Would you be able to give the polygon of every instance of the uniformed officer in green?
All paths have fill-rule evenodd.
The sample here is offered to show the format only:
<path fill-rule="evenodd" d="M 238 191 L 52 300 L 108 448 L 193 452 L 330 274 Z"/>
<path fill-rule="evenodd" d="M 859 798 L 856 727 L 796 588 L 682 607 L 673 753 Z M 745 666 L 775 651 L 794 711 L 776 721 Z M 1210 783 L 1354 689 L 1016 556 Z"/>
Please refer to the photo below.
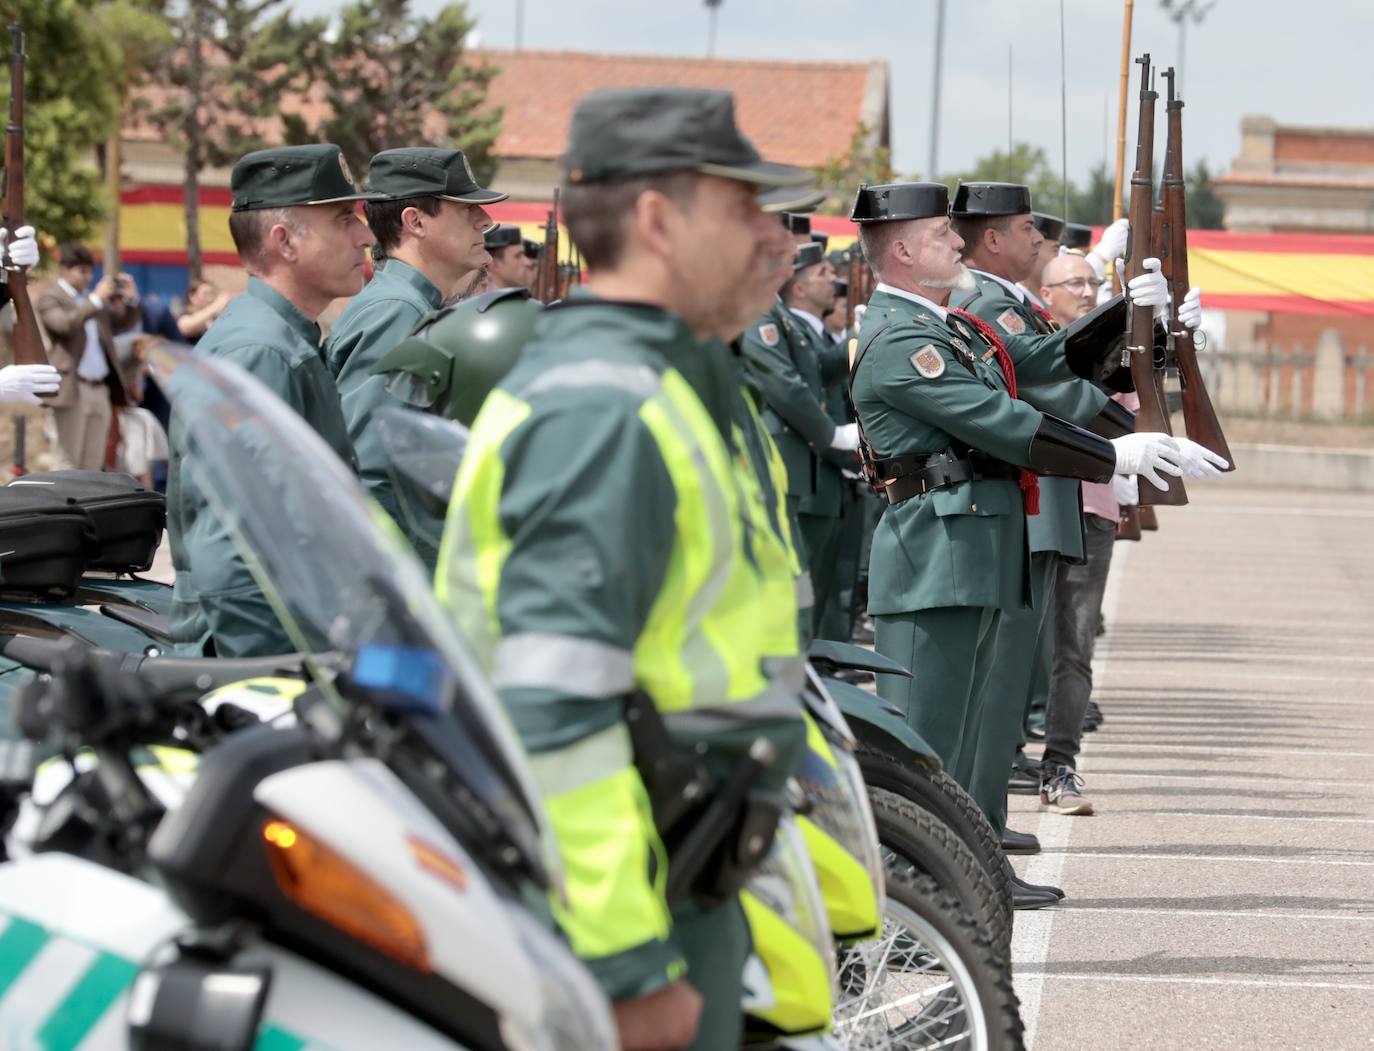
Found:
<path fill-rule="evenodd" d="M 781 453 L 788 474 L 787 503 L 797 519 L 806 561 L 816 595 L 810 632 L 814 635 L 832 597 L 834 578 L 834 546 L 841 507 L 842 464 L 854 464 L 858 441 L 856 424 L 836 424 L 822 402 L 824 374 L 842 369 L 846 353 L 790 310 L 781 296 L 765 316 L 745 329 L 740 339 L 749 381 L 762 397 L 765 423 Z M 809 233 L 797 250 L 793 273 L 780 293 L 806 271 L 831 270 L 819 245 L 809 240 Z"/>
<path fill-rule="evenodd" d="M 489 668 L 531 755 L 565 864 L 567 897 L 559 922 L 614 1002 L 623 1048 L 738 1047 L 742 972 L 748 948 L 748 931 L 734 895 L 713 900 L 704 887 L 669 903 L 664 886 L 675 870 L 650 804 L 659 775 L 637 764 L 625 705 L 638 696 L 663 722 L 675 750 L 688 749 L 720 777 L 762 738 L 777 751 L 769 782 L 781 785 L 804 744 L 798 697 L 803 669 L 799 656 L 769 660 L 771 640 L 758 625 L 795 623 L 795 606 L 773 610 L 774 595 L 791 596 L 791 577 L 770 588 L 756 544 L 777 545 L 770 530 L 757 528 L 763 509 L 738 481 L 746 457 L 733 446 L 732 403 L 738 381 L 720 331 L 747 309 L 754 269 L 765 265 L 766 217 L 757 204 L 760 189 L 807 181 L 806 172 L 765 162 L 736 129 L 730 94 L 678 87 L 595 92 L 574 113 L 562 192 L 565 222 L 588 267 L 588 283 L 538 317 L 535 341 L 487 399 L 472 429 L 450 510 L 435 581 L 442 597 Z"/>
<path fill-rule="evenodd" d="M 334 383 L 322 357 L 318 318 L 334 299 L 355 295 L 363 288 L 365 255 L 375 238 L 357 213 L 357 203 L 376 196 L 356 190 L 338 146 L 322 144 L 261 150 L 242 157 L 232 168 L 230 233 L 249 277 L 246 291 L 231 302 L 195 348 L 194 352 L 228 360 L 244 369 L 301 415 L 348 465 L 355 463 Z M 209 505 L 195 470 L 195 459 L 215 452 L 192 447 L 173 418 L 168 490 L 168 529 L 175 571 L 172 631 L 181 651 L 229 657 L 279 654 L 294 649 L 234 547 L 224 523 Z"/>
<path fill-rule="evenodd" d="M 365 204 L 366 217 L 378 244 L 374 252 L 381 264 L 371 282 L 349 304 L 332 329 L 326 348 L 326 360 L 335 376 L 350 439 L 354 446 L 364 487 L 395 518 L 397 510 L 385 452 L 374 414 L 380 406 L 402 404 L 387 393 L 385 377 L 372 374 L 373 367 L 427 316 L 453 297 L 462 281 L 490 261 L 483 235 L 494 224 L 484 206 L 505 200 L 508 195 L 480 187 L 462 150 L 422 147 L 385 150 L 370 160 L 368 190 L 386 197 Z"/>
<path fill-rule="evenodd" d="M 1020 387 L 1067 382 L 1065 337 L 1010 336 L 1005 347 L 945 308 L 952 291 L 969 288 L 973 279 L 961 262 L 962 241 L 949 225 L 947 188 L 943 184 L 909 183 L 861 188 L 853 210 L 863 250 L 879 282 L 861 326 L 851 387 L 863 431 L 869 468 L 890 504 L 876 530 L 871 554 L 869 608 L 875 622 L 877 651 L 916 672 L 912 680 L 879 675 L 878 690 L 935 749 L 954 778 L 971 791 L 980 729 L 1000 613 L 1028 606 L 1025 516 L 1038 510 L 1038 473 L 1105 480 L 1116 470 L 1183 472 L 1176 444 L 1167 435 L 1130 435 L 1110 441 L 1040 411 L 1016 396 Z M 1015 902 L 1022 907 L 1049 904 L 1057 895 L 1014 887 Z M 991 819 L 1005 792 L 1005 778 L 995 798 L 975 798 Z M 1114 350 L 1105 344 L 1085 350 L 1103 358 Z M 1151 294 L 1162 294 L 1163 278 L 1148 283 Z"/>
<path fill-rule="evenodd" d="M 1080 561 L 1084 556 L 1080 483 L 1072 478 L 1042 478 L 1038 514 L 1028 519 L 1031 592 L 1031 609 L 1003 612 L 974 772 L 975 798 L 1001 801 L 992 814 L 994 828 L 1004 834 L 1004 846 L 1020 853 L 1039 849 L 1034 837 L 1005 830 L 1006 812 L 1005 789 L 1015 756 L 1024 743 L 1025 721 L 1035 691 L 1047 694 L 1053 647 L 1052 616 L 1054 583 L 1060 558 Z M 1003 337 L 1053 334 L 1059 327 L 1020 284 L 1041 271 L 1045 224 L 1034 216 L 1027 186 L 1003 183 L 964 183 L 957 188 L 951 212 L 954 228 L 964 242 L 963 256 L 977 287 L 951 297 L 954 305 L 983 319 Z M 1105 392 L 1088 381 L 1067 373 L 1061 383 L 1023 384 L 1019 394 L 1032 405 L 1111 438 L 1134 430 L 1134 415 L 1110 400 Z"/>

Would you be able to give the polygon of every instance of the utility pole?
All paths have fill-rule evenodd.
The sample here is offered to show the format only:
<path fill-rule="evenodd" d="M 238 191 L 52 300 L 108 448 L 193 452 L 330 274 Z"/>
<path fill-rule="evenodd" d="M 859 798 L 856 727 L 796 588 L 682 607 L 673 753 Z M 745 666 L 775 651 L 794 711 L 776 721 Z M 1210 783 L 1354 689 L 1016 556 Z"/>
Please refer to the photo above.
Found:
<path fill-rule="evenodd" d="M 943 36 L 944 31 L 946 0 L 936 0 L 936 21 L 934 39 L 934 52 L 930 149 L 930 157 L 928 177 L 931 181 L 938 180 L 938 156 L 942 75 Z"/>
<path fill-rule="evenodd" d="M 704 0 L 708 13 L 709 22 L 708 37 L 707 58 L 714 58 L 716 51 L 718 12 L 723 0 Z"/>
<path fill-rule="evenodd" d="M 524 11 L 524 0 L 515 0 L 515 39 L 514 48 L 517 52 L 522 49 L 523 45 Z"/>

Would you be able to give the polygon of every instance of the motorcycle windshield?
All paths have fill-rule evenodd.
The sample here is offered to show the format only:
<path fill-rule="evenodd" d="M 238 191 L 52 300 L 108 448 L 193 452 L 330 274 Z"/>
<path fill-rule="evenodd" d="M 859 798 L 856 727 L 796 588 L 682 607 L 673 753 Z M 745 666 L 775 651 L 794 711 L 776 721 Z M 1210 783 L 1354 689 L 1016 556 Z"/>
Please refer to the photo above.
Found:
<path fill-rule="evenodd" d="M 295 647 L 305 656 L 314 680 L 341 716 L 351 713 L 348 688 L 335 681 L 341 657 L 348 669 L 345 676 L 412 729 L 428 757 L 441 761 L 435 780 L 480 802 L 502 839 L 519 851 L 527 868 L 543 877 L 557 873 L 556 850 L 526 756 L 500 702 L 456 628 L 432 595 L 432 582 L 387 515 L 363 492 L 354 474 L 305 421 L 252 376 L 234 364 L 162 345 L 148 352 L 154 374 L 174 408 L 176 440 L 187 454 L 181 463 L 229 533 Z"/>
<path fill-rule="evenodd" d="M 466 449 L 468 430 L 461 423 L 413 410 L 391 406 L 378 409 L 375 414 L 385 454 L 401 528 L 421 553 L 438 552 L 448 506 L 460 462 Z"/>

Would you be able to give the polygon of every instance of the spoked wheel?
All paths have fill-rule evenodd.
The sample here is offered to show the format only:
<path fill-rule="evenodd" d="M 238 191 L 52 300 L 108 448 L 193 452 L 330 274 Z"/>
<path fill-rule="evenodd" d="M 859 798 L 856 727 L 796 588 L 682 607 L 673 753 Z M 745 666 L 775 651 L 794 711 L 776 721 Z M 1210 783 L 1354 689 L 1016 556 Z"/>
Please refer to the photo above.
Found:
<path fill-rule="evenodd" d="M 889 865 L 883 927 L 879 937 L 839 949 L 839 999 L 835 1013 L 836 1041 L 851 1051 L 914 1051 L 939 1048 L 957 1051 L 1023 1051 L 1023 1029 L 1008 966 L 977 923 L 933 879 L 896 859 Z"/>

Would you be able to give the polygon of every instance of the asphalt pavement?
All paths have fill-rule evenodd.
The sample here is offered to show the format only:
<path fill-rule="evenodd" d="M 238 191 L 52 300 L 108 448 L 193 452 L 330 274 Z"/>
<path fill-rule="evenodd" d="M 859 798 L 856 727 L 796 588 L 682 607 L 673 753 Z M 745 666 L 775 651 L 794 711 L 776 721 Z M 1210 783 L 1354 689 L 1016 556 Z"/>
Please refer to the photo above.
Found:
<path fill-rule="evenodd" d="M 1088 736 L 1079 769 L 1097 812 L 1089 818 L 1042 813 L 1033 797 L 1012 796 L 1012 827 L 1040 835 L 1043 854 L 1016 860 L 1023 877 L 1062 886 L 1069 896 L 1059 908 L 1018 914 L 1012 953 L 1029 1046 L 1038 1051 L 1147 1048 L 1374 1048 L 1374 494 L 1245 489 L 1238 478 L 1206 486 L 1190 483 L 1190 506 L 1160 509 L 1161 531 L 1117 546 L 1105 607 L 1109 630 L 1098 642 L 1095 694 L 1107 718 L 1101 730 Z"/>

